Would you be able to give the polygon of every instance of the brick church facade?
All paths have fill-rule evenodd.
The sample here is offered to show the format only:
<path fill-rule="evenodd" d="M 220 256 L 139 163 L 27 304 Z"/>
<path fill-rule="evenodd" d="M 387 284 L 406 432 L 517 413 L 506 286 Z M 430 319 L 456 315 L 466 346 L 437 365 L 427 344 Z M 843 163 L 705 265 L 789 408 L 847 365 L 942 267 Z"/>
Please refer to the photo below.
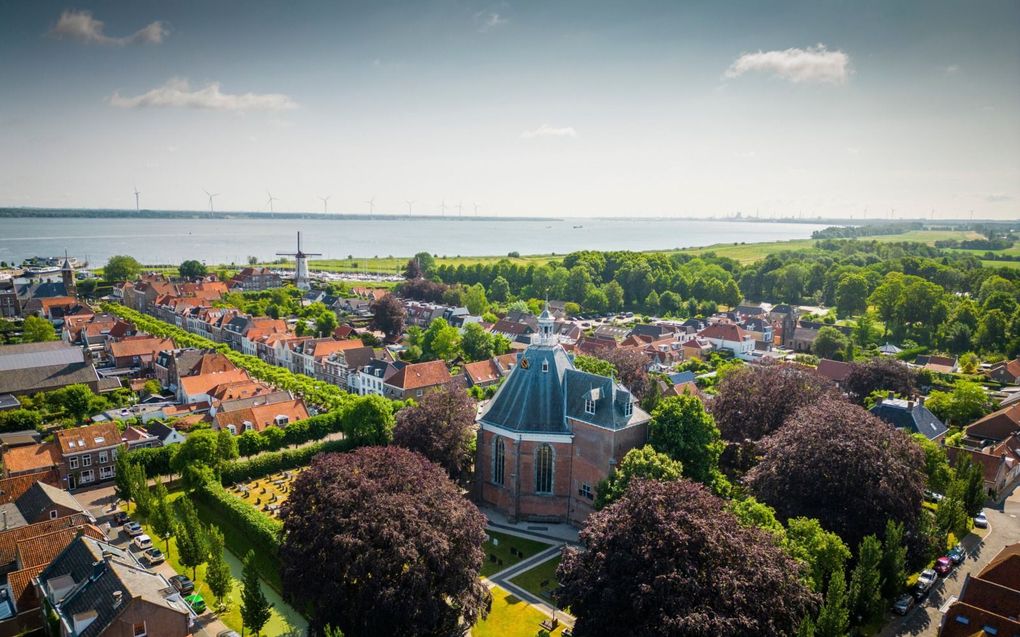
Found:
<path fill-rule="evenodd" d="M 480 414 L 477 452 L 476 495 L 482 504 L 493 507 L 512 520 L 582 523 L 593 510 L 596 487 L 630 449 L 644 445 L 647 441 L 649 416 L 636 405 L 636 400 L 628 390 L 612 379 L 575 369 L 571 356 L 559 345 L 552 315 L 546 310 L 539 319 L 539 330 L 501 387 Z"/>

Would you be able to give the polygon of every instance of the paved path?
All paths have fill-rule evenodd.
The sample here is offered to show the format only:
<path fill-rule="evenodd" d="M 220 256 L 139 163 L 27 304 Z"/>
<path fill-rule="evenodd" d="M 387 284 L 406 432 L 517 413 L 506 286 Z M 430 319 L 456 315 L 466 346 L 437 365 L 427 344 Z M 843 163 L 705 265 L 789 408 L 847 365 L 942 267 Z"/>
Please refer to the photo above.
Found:
<path fill-rule="evenodd" d="M 1000 505 L 984 509 L 989 521 L 989 531 L 982 537 L 972 533 L 963 542 L 968 554 L 966 561 L 958 567 L 947 578 L 941 578 L 924 603 L 914 608 L 904 617 L 895 619 L 879 633 L 883 637 L 895 637 L 909 635 L 915 637 L 937 637 L 944 609 L 957 598 L 968 573 L 976 574 L 1005 546 L 1020 542 L 1020 489 L 1014 489 L 1013 493 Z"/>
<path fill-rule="evenodd" d="M 486 578 L 486 584 L 497 585 L 524 601 L 550 618 L 558 619 L 561 624 L 573 629 L 574 617 L 556 608 L 546 600 L 516 585 L 510 580 L 529 570 L 557 557 L 561 554 L 565 544 L 552 546 L 536 554 Z"/>

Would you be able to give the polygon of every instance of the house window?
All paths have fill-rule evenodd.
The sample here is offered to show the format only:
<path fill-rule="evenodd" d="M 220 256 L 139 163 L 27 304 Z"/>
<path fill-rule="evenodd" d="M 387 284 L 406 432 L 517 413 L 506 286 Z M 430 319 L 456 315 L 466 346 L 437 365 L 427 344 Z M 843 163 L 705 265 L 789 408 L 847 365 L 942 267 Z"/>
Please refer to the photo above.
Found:
<path fill-rule="evenodd" d="M 424 392 L 423 391 L 422 389 L 418 389 L 416 392 L 416 396 L 418 397 L 422 397 Z"/>
<path fill-rule="evenodd" d="M 146 629 L 146 625 L 144 621 L 140 623 L 135 623 L 133 626 L 133 637 L 146 637 L 147 633 Z"/>
<path fill-rule="evenodd" d="M 79 467 L 79 458 L 75 456 L 76 457 L 73 457 L 69 458 L 69 465 L 70 469 L 78 469 Z"/>
<path fill-rule="evenodd" d="M 82 471 L 80 475 L 79 482 L 83 484 L 88 483 L 94 481 L 94 472 L 91 470 L 85 470 L 87 471 Z"/>
<path fill-rule="evenodd" d="M 627 416 L 631 416 L 632 414 L 633 406 L 631 401 L 627 401 L 624 405 L 624 415 Z"/>
<path fill-rule="evenodd" d="M 583 497 L 589 500 L 593 500 L 594 498 L 593 489 L 589 483 L 582 483 L 578 491 L 579 496 Z"/>
<path fill-rule="evenodd" d="M 52 519 L 56 519 L 58 516 L 58 511 L 54 509 L 49 511 L 49 517 L 52 521 Z"/>
<path fill-rule="evenodd" d="M 551 445 L 544 444 L 538 448 L 536 455 L 536 493 L 552 493 L 553 487 L 553 451 Z"/>
<path fill-rule="evenodd" d="M 590 414 L 595 414 L 596 406 L 596 401 L 590 398 L 585 398 L 585 413 Z"/>
<path fill-rule="evenodd" d="M 90 454 L 88 454 L 81 456 L 82 464 L 82 465 L 86 467 L 91 466 L 92 462 L 92 458 Z"/>
<path fill-rule="evenodd" d="M 502 486 L 504 483 L 505 457 L 505 443 L 501 437 L 496 437 L 494 442 L 492 480 L 496 484 Z"/>
<path fill-rule="evenodd" d="M 99 453 L 99 463 L 104 464 L 102 463 L 107 463 L 109 459 L 107 451 L 103 451 Z"/>
<path fill-rule="evenodd" d="M 100 479 L 109 479 L 114 477 L 114 471 L 115 471 L 113 466 L 103 466 L 100 470 Z"/>

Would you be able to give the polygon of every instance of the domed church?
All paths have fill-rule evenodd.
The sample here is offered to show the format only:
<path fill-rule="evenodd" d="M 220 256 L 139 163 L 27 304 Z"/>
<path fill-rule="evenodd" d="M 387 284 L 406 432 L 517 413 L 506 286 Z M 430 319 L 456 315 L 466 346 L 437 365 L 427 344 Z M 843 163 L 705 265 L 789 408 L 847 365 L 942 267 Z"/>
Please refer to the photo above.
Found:
<path fill-rule="evenodd" d="M 580 525 L 593 510 L 596 487 L 630 449 L 644 445 L 647 440 L 649 415 L 638 407 L 632 393 L 611 378 L 575 369 L 572 357 L 561 346 L 554 331 L 554 319 L 547 306 L 538 320 L 539 329 L 500 388 L 480 412 L 476 468 L 477 495 L 482 504 L 493 507 L 513 521 L 569 522 Z"/>

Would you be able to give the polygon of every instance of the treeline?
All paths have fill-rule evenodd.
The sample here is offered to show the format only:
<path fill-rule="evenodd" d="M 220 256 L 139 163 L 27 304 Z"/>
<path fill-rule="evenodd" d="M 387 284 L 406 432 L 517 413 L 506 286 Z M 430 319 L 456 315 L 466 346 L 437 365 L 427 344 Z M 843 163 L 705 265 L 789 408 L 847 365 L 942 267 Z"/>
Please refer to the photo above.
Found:
<path fill-rule="evenodd" d="M 900 223 L 882 223 L 854 226 L 831 226 L 821 230 L 817 230 L 812 233 L 812 239 L 856 238 L 863 237 L 881 235 L 901 234 L 912 231 L 921 230 L 925 227 L 923 222 L 904 222 Z"/>

